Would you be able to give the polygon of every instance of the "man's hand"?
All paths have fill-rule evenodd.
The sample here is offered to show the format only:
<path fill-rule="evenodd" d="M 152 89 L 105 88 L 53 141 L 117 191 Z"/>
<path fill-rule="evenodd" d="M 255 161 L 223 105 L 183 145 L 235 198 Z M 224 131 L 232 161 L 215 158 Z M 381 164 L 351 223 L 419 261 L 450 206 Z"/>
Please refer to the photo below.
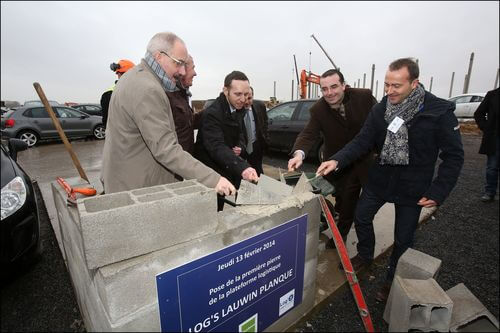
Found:
<path fill-rule="evenodd" d="M 438 205 L 437 204 L 434 200 L 429 199 L 425 197 L 422 197 L 418 202 L 417 204 L 426 208 L 430 208 Z"/>
<path fill-rule="evenodd" d="M 328 160 L 330 161 L 323 162 L 318 168 L 316 172 L 317 175 L 326 175 L 332 171 L 334 171 L 336 168 L 338 164 L 338 162 L 334 160 Z"/>
<path fill-rule="evenodd" d="M 236 146 L 232 148 L 233 151 L 236 156 L 240 156 L 242 149 L 241 147 Z"/>
<path fill-rule="evenodd" d="M 236 193 L 236 189 L 226 178 L 222 177 L 221 176 L 218 182 L 215 187 L 216 192 L 221 195 L 233 195 Z"/>
<path fill-rule="evenodd" d="M 248 181 L 255 182 L 255 183 L 258 182 L 259 178 L 255 169 L 250 167 L 243 171 L 241 175 L 243 179 Z"/>
<path fill-rule="evenodd" d="M 294 157 L 289 160 L 288 163 L 288 170 L 289 172 L 294 171 L 299 168 L 302 164 L 302 157 L 300 153 L 295 153 Z"/>

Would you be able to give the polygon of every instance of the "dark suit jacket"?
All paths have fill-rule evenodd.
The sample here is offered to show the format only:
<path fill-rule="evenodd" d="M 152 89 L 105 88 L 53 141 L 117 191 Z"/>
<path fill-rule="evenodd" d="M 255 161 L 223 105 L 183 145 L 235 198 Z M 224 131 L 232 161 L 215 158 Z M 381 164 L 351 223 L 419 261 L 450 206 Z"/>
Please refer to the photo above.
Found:
<path fill-rule="evenodd" d="M 483 136 L 479 152 L 480 154 L 493 155 L 496 151 L 496 140 L 498 140 L 498 132 L 499 120 L 498 116 L 499 110 L 500 88 L 488 92 L 484 99 L 478 107 L 474 114 L 475 121 L 480 129 L 483 133 Z"/>
<path fill-rule="evenodd" d="M 343 103 L 346 115 L 346 120 L 336 111 L 332 110 L 323 97 L 313 105 L 310 110 L 311 117 L 308 123 L 297 138 L 292 151 L 301 150 L 307 153 L 312 147 L 320 136 L 323 135 L 324 141 L 324 155 L 326 159 L 339 151 L 357 135 L 361 129 L 371 109 L 377 102 L 369 89 L 363 89 L 346 87 Z M 352 165 L 352 169 L 356 171 L 364 183 L 367 180 L 368 170 L 371 164 L 372 158 L 372 154 L 365 155 Z M 338 176 L 348 172 L 348 170 L 343 170 Z M 326 179 L 333 180 L 333 174 Z"/>
<path fill-rule="evenodd" d="M 268 125 L 268 120 L 267 111 L 264 103 L 259 101 L 255 101 L 252 105 L 252 109 L 253 115 L 255 121 L 256 133 L 256 138 L 260 145 L 262 151 L 266 151 L 269 144 Z M 244 130 L 245 142 L 249 142 L 248 141 L 246 130 Z M 246 156 L 246 151 L 244 151 L 244 156 Z"/>
<path fill-rule="evenodd" d="M 266 107 L 264 103 L 259 101 L 254 101 L 252 107 L 254 118 L 256 121 L 256 126 L 257 138 L 260 142 L 263 150 L 267 149 L 269 143 L 268 126 L 268 119 Z"/>
<path fill-rule="evenodd" d="M 241 180 L 241 173 L 250 166 L 246 161 L 239 156 L 236 156 L 232 150 L 234 146 L 244 147 L 245 143 L 243 121 L 243 110 L 238 110 L 232 113 L 230 111 L 229 104 L 224 94 L 222 92 L 219 97 L 203 112 L 195 146 L 195 157 L 206 165 L 210 167 L 229 180 L 230 182 L 238 188 Z"/>

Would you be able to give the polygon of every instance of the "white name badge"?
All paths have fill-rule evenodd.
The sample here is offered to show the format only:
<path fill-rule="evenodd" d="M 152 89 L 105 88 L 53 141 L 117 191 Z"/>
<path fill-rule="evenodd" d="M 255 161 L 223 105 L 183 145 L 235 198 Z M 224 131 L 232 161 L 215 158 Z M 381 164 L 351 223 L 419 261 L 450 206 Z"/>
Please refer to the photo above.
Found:
<path fill-rule="evenodd" d="M 389 125 L 387 129 L 392 132 L 395 133 L 397 132 L 404 122 L 404 120 L 397 116 L 396 116 L 392 122 Z"/>

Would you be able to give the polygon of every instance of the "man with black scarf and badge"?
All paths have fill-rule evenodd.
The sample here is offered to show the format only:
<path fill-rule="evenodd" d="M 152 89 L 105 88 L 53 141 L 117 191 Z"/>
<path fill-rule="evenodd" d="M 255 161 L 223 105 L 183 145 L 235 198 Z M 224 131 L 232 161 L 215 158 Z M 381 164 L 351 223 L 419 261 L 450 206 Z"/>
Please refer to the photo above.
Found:
<path fill-rule="evenodd" d="M 376 150 L 379 154 L 369 173 L 369 179 L 361 194 L 356 209 L 354 222 L 358 240 L 357 248 L 358 254 L 351 260 L 355 271 L 371 264 L 374 258 L 375 238 L 373 223 L 374 216 L 387 201 L 395 204 L 395 220 L 394 245 L 385 282 L 375 298 L 379 301 L 386 301 L 399 258 L 407 249 L 413 246 L 414 236 L 422 207 L 428 208 L 442 204 L 457 182 L 464 160 L 464 153 L 457 119 L 454 114 L 454 104 L 425 91 L 418 79 L 419 69 L 416 62 L 409 58 L 401 58 L 390 64 L 385 77 L 385 89 L 387 96 L 374 106 L 358 135 L 341 150 L 332 156 L 318 168 L 317 174 L 327 174 L 337 169 L 341 170 L 372 149 Z M 443 161 L 439 164 L 437 176 L 433 179 L 435 165 L 438 157 Z"/>

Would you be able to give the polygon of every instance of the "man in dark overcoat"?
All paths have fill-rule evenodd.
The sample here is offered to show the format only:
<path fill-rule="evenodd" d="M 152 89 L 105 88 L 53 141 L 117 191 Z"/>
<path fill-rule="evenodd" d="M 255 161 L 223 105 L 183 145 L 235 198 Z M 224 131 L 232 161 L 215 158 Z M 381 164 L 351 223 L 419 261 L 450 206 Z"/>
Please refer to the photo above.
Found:
<path fill-rule="evenodd" d="M 484 195 L 480 198 L 484 202 L 493 202 L 497 191 L 499 176 L 499 161 L 500 155 L 499 150 L 500 142 L 498 129 L 499 123 L 498 112 L 499 114 L 500 87 L 487 93 L 484 99 L 478 107 L 474 114 L 475 121 L 480 129 L 483 133 L 482 141 L 480 146 L 479 153 L 487 155 L 485 189 Z"/>

